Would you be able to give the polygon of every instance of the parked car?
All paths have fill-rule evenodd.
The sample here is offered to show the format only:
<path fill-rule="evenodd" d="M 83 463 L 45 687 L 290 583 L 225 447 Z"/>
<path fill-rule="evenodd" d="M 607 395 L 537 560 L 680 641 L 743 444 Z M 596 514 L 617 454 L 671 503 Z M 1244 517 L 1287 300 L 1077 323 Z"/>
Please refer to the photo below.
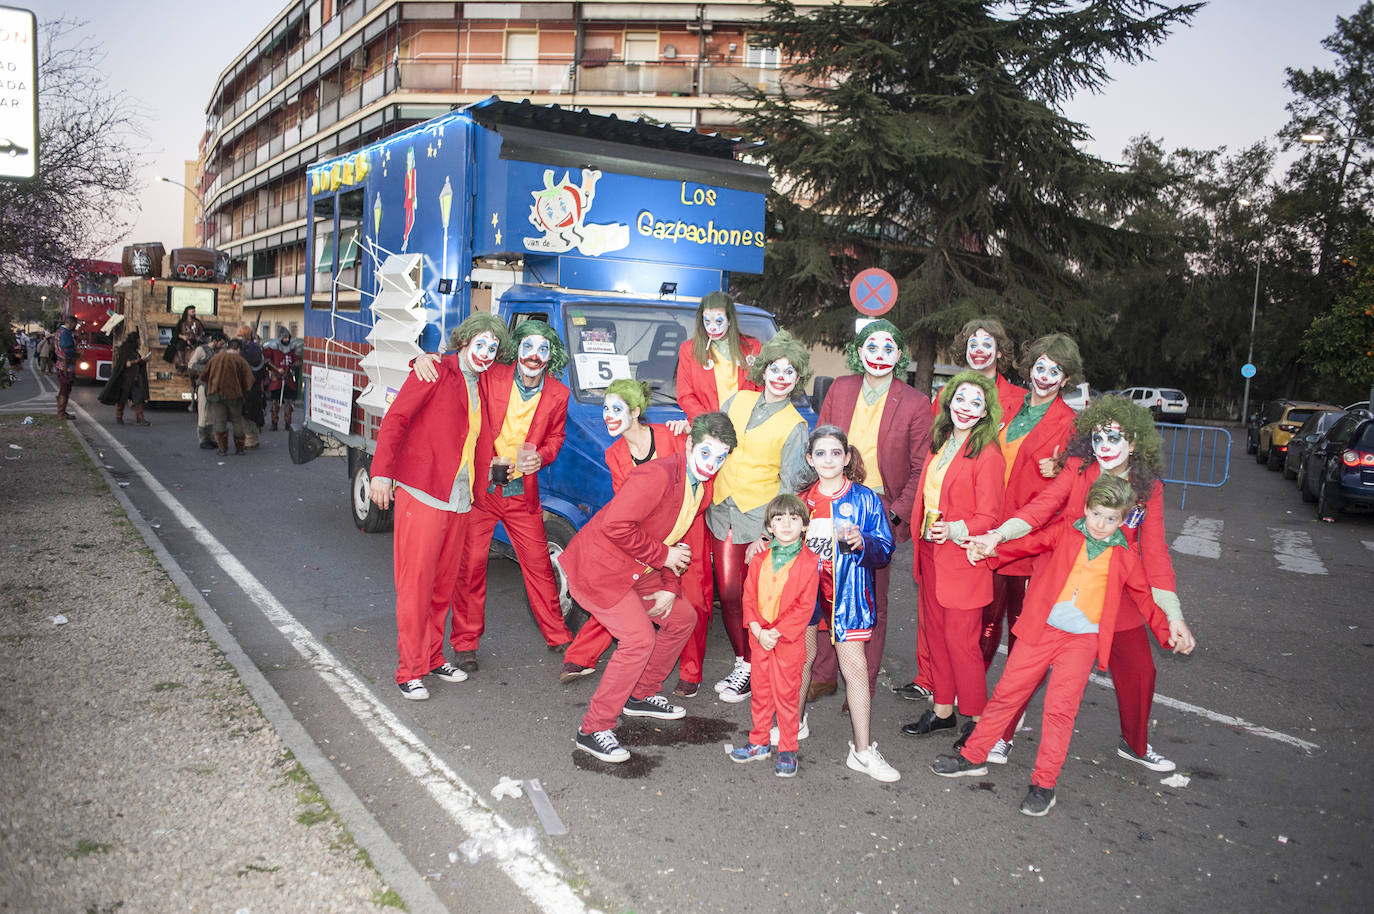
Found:
<path fill-rule="evenodd" d="M 1298 485 L 1303 501 L 1317 502 L 1317 515 L 1323 519 L 1333 521 L 1343 508 L 1353 505 L 1374 509 L 1374 414 L 1367 410 L 1351 410 L 1344 415 L 1313 446 L 1299 468 Z"/>
<path fill-rule="evenodd" d="M 1340 411 L 1339 407 L 1329 404 L 1305 402 L 1287 402 L 1276 419 L 1260 427 L 1256 459 L 1257 463 L 1265 464 L 1269 470 L 1279 470 L 1284 460 L 1290 439 L 1301 427 L 1313 413 L 1320 411 Z"/>
<path fill-rule="evenodd" d="M 1246 454 L 1256 454 L 1258 450 L 1260 428 L 1277 420 L 1283 410 L 1291 401 L 1284 399 L 1279 399 L 1265 402 L 1262 408 L 1258 409 L 1250 415 L 1247 421 L 1247 433 Z"/>
<path fill-rule="evenodd" d="M 1348 410 L 1357 409 L 1370 410 L 1370 400 L 1365 400 L 1346 405 L 1344 409 Z"/>
<path fill-rule="evenodd" d="M 1285 479 L 1293 479 L 1297 477 L 1298 469 L 1312 447 L 1341 417 L 1345 415 L 1346 411 L 1323 410 L 1313 413 L 1291 438 L 1283 464 L 1283 474 Z"/>
<path fill-rule="evenodd" d="M 1065 388 L 1061 395 L 1065 401 L 1076 413 L 1080 413 L 1092 402 L 1104 394 L 1092 388 L 1086 381 L 1072 387 Z"/>
<path fill-rule="evenodd" d="M 1180 390 L 1168 388 L 1133 387 L 1121 391 L 1120 396 L 1130 399 L 1138 405 L 1146 407 L 1156 421 L 1176 422 L 1180 424 L 1187 423 L 1188 401 L 1186 395 Z"/>

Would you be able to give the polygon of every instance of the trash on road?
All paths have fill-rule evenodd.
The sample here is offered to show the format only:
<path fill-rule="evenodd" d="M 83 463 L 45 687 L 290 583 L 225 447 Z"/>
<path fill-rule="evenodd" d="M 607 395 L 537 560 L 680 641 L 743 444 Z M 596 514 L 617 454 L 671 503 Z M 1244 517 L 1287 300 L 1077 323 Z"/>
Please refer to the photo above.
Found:
<path fill-rule="evenodd" d="M 55 625 L 65 625 L 69 621 L 65 615 L 60 614 L 49 617 L 50 621 Z"/>
<path fill-rule="evenodd" d="M 513 829 L 500 831 L 485 837 L 467 839 L 459 845 L 456 851 L 449 854 L 450 862 L 456 862 L 460 859 L 471 866 L 486 858 L 505 860 L 517 856 L 534 854 L 538 848 L 537 832 L 532 825 Z"/>
<path fill-rule="evenodd" d="M 1183 774 L 1175 773 L 1169 777 L 1162 779 L 1160 783 L 1165 786 L 1180 788 L 1186 787 L 1191 779 Z"/>
<path fill-rule="evenodd" d="M 21 424 L 28 425 L 33 425 L 35 421 L 32 416 L 26 416 Z"/>
<path fill-rule="evenodd" d="M 522 794 L 521 781 L 502 775 L 496 786 L 491 789 L 490 793 L 495 799 L 510 798 L 519 798 Z"/>
<path fill-rule="evenodd" d="M 539 779 L 527 779 L 523 783 L 546 834 L 551 835 L 563 835 L 568 833 L 568 829 L 554 809 L 550 800 Z"/>
<path fill-rule="evenodd" d="M 1285 835 L 1278 835 L 1276 840 L 1280 843 L 1285 844 L 1289 843 L 1289 838 Z"/>
<path fill-rule="evenodd" d="M 15 450 L 23 450 L 22 446 L 15 444 L 11 443 L 9 446 L 10 449 Z"/>

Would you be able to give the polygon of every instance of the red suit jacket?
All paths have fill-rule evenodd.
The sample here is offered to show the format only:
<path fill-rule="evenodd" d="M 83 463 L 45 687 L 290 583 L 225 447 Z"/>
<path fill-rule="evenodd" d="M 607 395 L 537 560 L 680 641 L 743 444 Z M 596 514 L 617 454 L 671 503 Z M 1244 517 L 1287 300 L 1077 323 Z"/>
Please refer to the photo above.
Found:
<path fill-rule="evenodd" d="M 613 491 L 618 491 L 629 474 L 636 466 L 630 454 L 629 447 L 622 434 L 604 452 L 605 461 L 611 474 Z M 652 432 L 654 444 L 654 460 L 685 451 L 687 435 L 675 436 L 664 425 L 652 424 L 648 426 Z"/>
<path fill-rule="evenodd" d="M 576 534 L 560 557 L 560 564 L 570 580 L 601 607 L 613 606 L 632 590 L 645 591 L 646 585 L 640 582 L 651 574 L 661 578 L 656 588 L 682 595 L 680 577 L 662 567 L 669 551 L 664 542 L 676 522 L 685 485 L 687 455 L 683 451 L 650 461 L 632 470 L 610 502 L 598 512 Z M 700 518 L 712 501 L 712 480 L 706 480 L 697 514 Z"/>
<path fill-rule="evenodd" d="M 776 628 L 780 635 L 780 643 L 802 643 L 815 607 L 819 585 L 819 557 L 804 545 L 790 568 L 781 595 L 778 617 L 772 622 L 765 621 L 759 612 L 758 581 L 763 561 L 772 562 L 768 549 L 758 553 L 750 564 L 743 592 L 743 623 L 747 631 L 753 621 L 758 621 L 763 629 Z"/>
<path fill-rule="evenodd" d="M 1034 534 L 998 546 L 998 556 L 994 562 L 1049 553 L 1037 567 L 1028 587 L 1021 616 L 1013 630 L 1017 638 L 1035 644 L 1047 626 L 1047 619 L 1067 580 L 1084 542 L 1084 535 L 1072 526 L 1072 520 L 1067 516 Z M 1114 632 L 1129 627 L 1119 624 L 1118 616 L 1124 614 L 1138 617 L 1138 613 L 1121 607 L 1124 598 L 1134 603 L 1137 610 L 1146 615 L 1150 627 L 1162 646 L 1169 640 L 1169 622 L 1152 598 L 1149 584 L 1141 559 L 1133 550 L 1110 547 L 1111 561 L 1098 637 L 1098 666 L 1107 670 Z"/>
<path fill-rule="evenodd" d="M 721 406 L 717 393 L 713 371 L 696 362 L 693 355 L 693 343 L 690 338 L 680 346 L 676 385 L 678 406 L 691 421 L 701 414 L 720 410 Z M 750 383 L 747 378 L 750 367 L 747 360 L 761 352 L 761 344 L 756 338 L 740 335 L 740 345 L 747 362 L 738 367 L 738 390 L 762 390 L 760 386 Z"/>
<path fill-rule="evenodd" d="M 1102 472 L 1095 459 L 1082 473 L 1083 459 L 1070 457 L 1065 467 L 1044 491 L 1018 510 L 1009 514 L 1027 522 L 1033 528 L 1043 527 L 1058 517 L 1066 518 L 1071 522 L 1084 515 L 1088 490 Z M 1166 539 L 1163 514 L 1163 486 L 1157 480 L 1145 505 L 1145 517 L 1137 529 L 1122 527 L 1121 531 L 1142 562 L 1149 586 L 1176 593 L 1177 585 Z M 1120 613 L 1117 618 L 1117 629 L 1139 626 L 1145 611 L 1142 607 L 1140 613 Z M 1001 544 L 997 550 L 1000 557 L 1008 544 Z"/>
<path fill-rule="evenodd" d="M 483 423 L 475 454 L 477 505 L 482 506 L 497 496 L 486 491 L 490 481 L 490 463 L 495 455 L 494 448 L 510 403 L 516 366 L 496 363 L 479 377 L 479 390 L 482 401 Z M 539 403 L 533 416 L 526 440 L 534 443 L 544 466 L 548 466 L 556 459 L 564 442 L 569 389 L 562 383 L 546 373 Z M 512 498 L 532 514 L 541 512 L 537 474 L 524 476 L 524 493 Z"/>
<path fill-rule="evenodd" d="M 1004 496 L 1004 460 L 996 442 L 988 444 L 974 459 L 966 457 L 961 448 L 946 472 L 941 489 L 939 509 L 945 522 L 964 521 L 971 536 L 985 533 L 1001 522 Z M 936 599 L 945 607 L 969 609 L 984 607 L 993 600 L 992 572 L 984 561 L 971 566 L 963 547 L 949 541 L 934 545 L 935 582 L 921 580 L 920 561 L 913 562 L 916 578 L 922 587 L 934 585 Z M 923 468 L 917 489 L 914 516 L 922 517 L 926 508 L 923 491 L 925 478 L 938 458 L 932 453 Z"/>
<path fill-rule="evenodd" d="M 379 430 L 370 472 L 375 477 L 384 477 L 416 488 L 441 501 L 448 501 L 459 469 L 464 441 L 467 435 L 469 402 L 467 384 L 460 367 L 458 353 L 443 357 L 437 364 L 438 379 L 432 383 L 421 381 L 412 371 L 388 409 Z"/>
<path fill-rule="evenodd" d="M 932 420 L 928 397 L 894 377 L 891 383 L 879 422 L 877 450 L 878 466 L 885 491 L 879 496 L 885 508 L 899 517 L 903 523 L 893 525 L 894 542 L 910 541 L 914 505 L 922 469 L 930 450 Z M 821 407 L 817 424 L 834 424 L 848 432 L 861 390 L 864 375 L 849 375 L 834 380 Z"/>
<path fill-rule="evenodd" d="M 1005 426 L 1019 411 L 1028 393 L 1026 389 L 1010 383 L 999 371 L 995 378 L 998 398 L 1002 413 L 1001 425 Z M 939 413 L 939 396 L 932 401 L 931 408 L 932 415 Z"/>
<path fill-rule="evenodd" d="M 1035 427 L 1021 439 L 1007 482 L 1004 509 L 1005 516 L 1015 516 L 1017 511 L 1053 482 L 1040 474 L 1039 461 L 1054 455 L 1056 448 L 1061 452 L 1074 431 L 1076 414 L 1061 397 L 1056 397 Z M 1010 576 L 1030 576 L 1033 563 L 1030 558 L 1012 563 L 1004 563 L 998 573 Z M 1006 417 L 1008 423 L 1013 414 Z"/>

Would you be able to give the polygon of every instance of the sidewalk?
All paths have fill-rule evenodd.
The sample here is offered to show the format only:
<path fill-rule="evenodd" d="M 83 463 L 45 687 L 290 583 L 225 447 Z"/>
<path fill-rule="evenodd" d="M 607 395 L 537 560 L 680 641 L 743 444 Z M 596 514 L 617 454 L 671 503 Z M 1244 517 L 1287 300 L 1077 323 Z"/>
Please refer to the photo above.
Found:
<path fill-rule="evenodd" d="M 158 562 L 65 423 L 39 414 L 29 426 L 15 414 L 0 416 L 0 647 L 0 911 L 374 912 L 399 908 L 402 899 L 370 864 L 249 693 L 189 602 Z"/>

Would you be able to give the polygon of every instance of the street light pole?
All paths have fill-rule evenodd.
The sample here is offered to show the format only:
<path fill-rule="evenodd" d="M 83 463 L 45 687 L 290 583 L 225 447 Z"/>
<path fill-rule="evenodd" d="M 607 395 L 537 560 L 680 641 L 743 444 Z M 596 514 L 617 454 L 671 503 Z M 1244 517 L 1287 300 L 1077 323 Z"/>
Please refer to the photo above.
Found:
<path fill-rule="evenodd" d="M 1263 250 L 1263 235 L 1257 244 L 1255 277 L 1248 351 L 1246 362 L 1247 367 L 1253 365 L 1253 352 L 1262 260 Z M 1248 405 L 1251 381 L 1251 377 L 1246 376 L 1245 380 L 1241 416 L 1242 421 L 1249 422 Z M 1240 198 L 1237 202 L 1242 209 L 1247 209 L 1252 205 L 1250 200 Z"/>
<path fill-rule="evenodd" d="M 163 176 L 156 176 L 155 180 L 159 182 L 168 183 L 181 187 L 193 196 L 199 205 L 200 214 L 201 246 L 207 246 L 208 236 L 205 205 L 202 196 L 195 190 L 183 183 Z"/>

